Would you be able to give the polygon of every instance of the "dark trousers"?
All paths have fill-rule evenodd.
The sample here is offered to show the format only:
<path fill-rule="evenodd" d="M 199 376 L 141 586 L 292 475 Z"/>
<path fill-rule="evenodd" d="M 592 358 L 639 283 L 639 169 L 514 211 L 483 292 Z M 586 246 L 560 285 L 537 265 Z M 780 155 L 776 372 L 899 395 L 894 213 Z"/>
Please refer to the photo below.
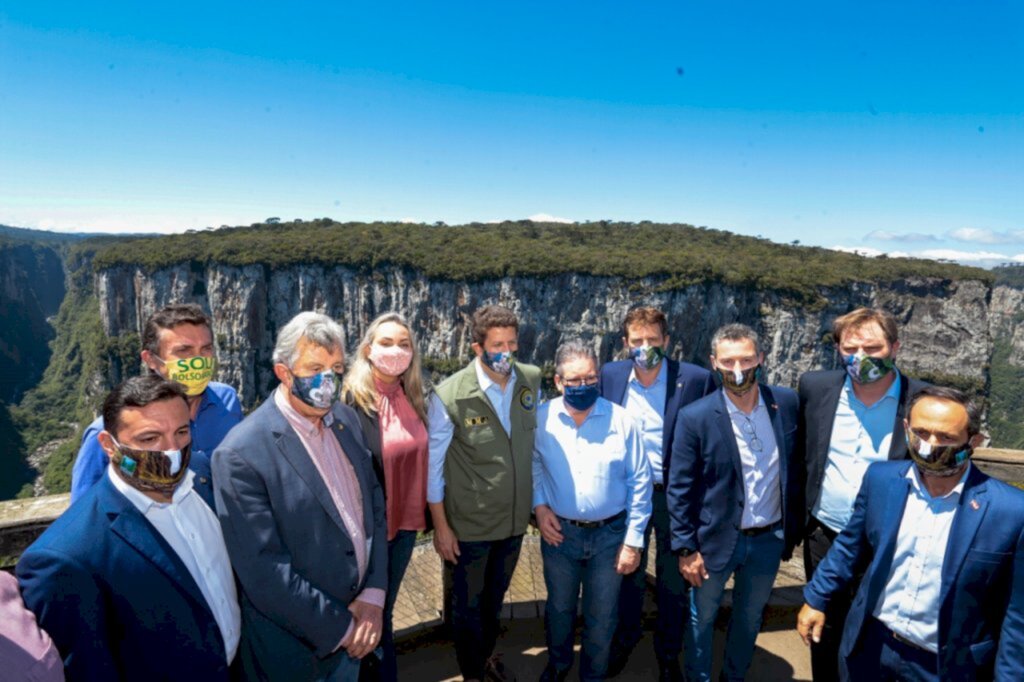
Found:
<path fill-rule="evenodd" d="M 656 585 L 656 601 L 657 609 L 654 648 L 659 664 L 677 659 L 682 649 L 683 625 L 688 619 L 687 584 L 678 570 L 678 559 L 671 550 L 670 522 L 664 490 L 654 490 L 652 496 L 652 515 L 645 534 L 645 543 L 639 568 L 632 574 L 623 578 L 619 599 L 619 621 L 614 640 L 618 655 L 628 654 L 642 638 L 642 614 L 646 585 L 646 571 L 652 532 L 657 546 Z"/>
<path fill-rule="evenodd" d="M 842 679 L 854 682 L 865 680 L 872 682 L 939 682 L 937 655 L 896 639 L 883 623 L 870 616 L 866 619 L 858 647 L 848 660 L 843 672 Z"/>
<path fill-rule="evenodd" d="M 839 647 L 845 623 L 863 574 L 858 572 L 845 590 L 835 593 L 825 611 L 826 619 L 820 641 L 811 645 L 812 674 L 814 682 L 832 682 L 839 679 Z M 838 534 L 822 524 L 812 515 L 804 542 L 804 564 L 808 583 L 816 569 L 823 560 Z"/>
<path fill-rule="evenodd" d="M 449 574 L 452 591 L 452 628 L 457 660 L 464 679 L 483 679 L 486 662 L 493 652 L 499 631 L 499 619 L 504 596 L 509 586 L 520 552 L 523 536 L 519 535 L 497 541 L 459 542 L 458 562 L 454 565 L 446 562 L 445 567 Z"/>

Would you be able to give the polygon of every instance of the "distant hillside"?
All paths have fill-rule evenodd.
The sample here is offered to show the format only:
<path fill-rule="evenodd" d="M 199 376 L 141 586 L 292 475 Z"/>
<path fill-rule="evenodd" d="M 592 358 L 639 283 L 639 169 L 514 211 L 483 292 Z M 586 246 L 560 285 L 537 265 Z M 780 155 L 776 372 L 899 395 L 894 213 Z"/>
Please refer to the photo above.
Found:
<path fill-rule="evenodd" d="M 14 227 L 4 225 L 0 225 L 0 242 L 7 240 L 26 241 L 43 244 L 68 243 L 79 241 L 97 235 L 86 233 L 63 233 L 44 230 Z"/>
<path fill-rule="evenodd" d="M 821 289 L 857 282 L 894 282 L 917 276 L 947 280 L 970 279 L 991 283 L 992 275 L 984 270 L 925 260 L 902 258 L 869 258 L 820 248 L 778 244 L 771 241 L 682 224 L 624 223 L 590 223 L 560 224 L 525 221 L 455 226 L 396 223 L 341 223 L 324 219 L 310 222 L 263 224 L 143 239 L 119 240 L 97 251 L 94 265 L 98 270 L 121 264 L 138 264 L 151 271 L 179 262 L 216 263 L 239 266 L 262 263 L 273 268 L 303 263 L 348 266 L 367 271 L 385 265 L 409 267 L 431 278 L 468 281 L 513 276 L 544 276 L 570 272 L 631 278 L 666 276 L 666 289 L 713 281 L 728 285 L 787 292 L 803 302 L 823 304 Z"/>

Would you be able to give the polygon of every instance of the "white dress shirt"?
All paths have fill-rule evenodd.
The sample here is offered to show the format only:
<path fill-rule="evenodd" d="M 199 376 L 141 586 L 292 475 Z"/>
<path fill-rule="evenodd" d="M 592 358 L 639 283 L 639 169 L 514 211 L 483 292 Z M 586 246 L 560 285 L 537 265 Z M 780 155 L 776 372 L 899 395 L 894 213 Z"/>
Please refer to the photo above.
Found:
<path fill-rule="evenodd" d="M 911 466 L 906 476 L 911 484 L 898 534 L 893 558 L 886 585 L 874 608 L 873 615 L 891 630 L 931 652 L 938 653 L 938 622 L 943 565 L 951 529 L 970 466 L 969 464 L 956 486 L 947 494 L 938 498 L 931 497 L 921 480 L 916 466 Z"/>
<path fill-rule="evenodd" d="M 110 465 L 108 475 L 115 488 L 129 500 L 168 543 L 188 570 L 206 601 L 222 634 L 226 650 L 226 659 L 229 664 L 234 658 L 239 644 L 241 620 L 234 578 L 219 522 L 214 512 L 193 488 L 194 471 L 188 470 L 175 490 L 170 503 L 157 502 L 125 483 Z"/>
<path fill-rule="evenodd" d="M 782 520 L 781 484 L 779 452 L 772 424 L 763 395 L 759 395 L 757 404 L 749 416 L 743 412 L 725 395 L 724 397 L 740 456 L 745 496 L 740 525 L 741 529 L 761 528 Z M 761 445 L 760 452 L 755 451 L 752 445 L 758 440 Z"/>

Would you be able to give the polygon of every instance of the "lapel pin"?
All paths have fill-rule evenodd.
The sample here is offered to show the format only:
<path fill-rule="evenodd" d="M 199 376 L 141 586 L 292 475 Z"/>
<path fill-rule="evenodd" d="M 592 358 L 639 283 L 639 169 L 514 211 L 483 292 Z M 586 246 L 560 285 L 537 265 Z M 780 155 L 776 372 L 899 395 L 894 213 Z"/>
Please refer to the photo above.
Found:
<path fill-rule="evenodd" d="M 971 499 L 970 504 L 971 508 L 976 511 L 980 509 L 980 505 L 976 499 Z"/>

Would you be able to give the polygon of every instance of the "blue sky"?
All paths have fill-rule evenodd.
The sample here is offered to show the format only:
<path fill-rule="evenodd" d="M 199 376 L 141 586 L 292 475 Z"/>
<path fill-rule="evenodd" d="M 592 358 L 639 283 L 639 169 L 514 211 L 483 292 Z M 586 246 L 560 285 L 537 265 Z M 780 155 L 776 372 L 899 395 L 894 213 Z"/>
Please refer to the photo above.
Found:
<path fill-rule="evenodd" d="M 1024 4 L 1009 2 L 537 2 L 497 3 L 199 2 L 0 2 L 0 223 L 59 230 L 168 231 L 256 222 L 267 217 L 465 222 L 551 216 L 562 219 L 678 221 L 771 238 L 868 252 L 909 253 L 987 263 L 1024 257 Z"/>

